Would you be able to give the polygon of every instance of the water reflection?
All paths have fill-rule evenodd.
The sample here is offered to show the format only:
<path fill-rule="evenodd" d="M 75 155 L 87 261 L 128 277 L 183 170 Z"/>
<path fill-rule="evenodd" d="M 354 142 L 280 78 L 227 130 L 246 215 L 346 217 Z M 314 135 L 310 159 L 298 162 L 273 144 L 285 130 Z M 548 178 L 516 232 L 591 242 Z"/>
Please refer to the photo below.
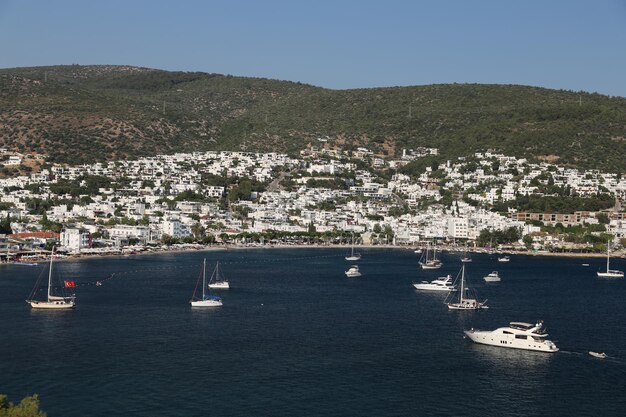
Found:
<path fill-rule="evenodd" d="M 476 354 L 479 359 L 486 361 L 489 365 L 502 370 L 526 371 L 532 369 L 535 373 L 546 373 L 546 367 L 558 353 L 549 353 L 518 349 L 504 348 L 493 346 L 478 344 L 467 341 L 471 344 L 469 348 Z"/>

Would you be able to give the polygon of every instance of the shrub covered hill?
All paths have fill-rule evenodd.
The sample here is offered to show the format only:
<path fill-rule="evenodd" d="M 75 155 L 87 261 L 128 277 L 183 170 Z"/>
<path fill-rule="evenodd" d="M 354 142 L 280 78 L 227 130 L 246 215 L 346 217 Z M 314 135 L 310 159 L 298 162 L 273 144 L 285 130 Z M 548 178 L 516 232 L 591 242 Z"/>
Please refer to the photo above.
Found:
<path fill-rule="evenodd" d="M 50 161 L 80 163 L 195 150 L 235 150 L 295 152 L 311 144 L 319 146 L 318 137 L 330 137 L 326 146 L 339 146 L 347 149 L 364 146 L 382 155 L 392 156 L 401 154 L 403 148 L 438 147 L 442 159 L 466 155 L 477 151 L 494 150 L 510 155 L 574 166 L 620 172 L 626 171 L 626 99 L 595 94 L 513 85 L 454 84 L 345 90 L 331 90 L 299 83 L 257 78 L 247 78 L 195 72 L 174 72 L 126 66 L 71 66 L 0 69 L 0 147 L 26 152 L 34 151 L 48 155 Z"/>

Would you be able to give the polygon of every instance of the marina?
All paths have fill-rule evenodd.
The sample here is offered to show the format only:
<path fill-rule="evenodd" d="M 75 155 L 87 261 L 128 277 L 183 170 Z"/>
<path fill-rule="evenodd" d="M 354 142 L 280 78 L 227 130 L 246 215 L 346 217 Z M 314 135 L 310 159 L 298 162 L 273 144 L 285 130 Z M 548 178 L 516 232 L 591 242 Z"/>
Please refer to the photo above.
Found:
<path fill-rule="evenodd" d="M 138 416 L 169 415 L 198 415 L 208 409 L 217 415 L 287 416 L 292 415 L 340 415 L 383 416 L 444 414 L 466 416 L 484 416 L 482 405 L 487 401 L 504 416 L 518 416 L 520 408 L 531 414 L 619 416 L 626 403 L 619 377 L 626 371 L 626 336 L 620 330 L 626 321 L 622 300 L 626 294 L 625 280 L 599 280 L 593 272 L 605 265 L 605 258 L 591 259 L 586 269 L 577 258 L 524 257 L 524 261 L 504 265 L 488 254 L 476 254 L 465 272 L 482 299 L 489 298 L 489 311 L 450 312 L 443 303 L 445 293 L 414 291 L 412 283 L 458 273 L 461 263 L 457 255 L 439 253 L 444 265 L 437 271 L 420 270 L 414 251 L 365 248 L 359 266 L 368 272 L 357 280 L 345 279 L 345 249 L 298 249 L 167 253 L 141 256 L 82 259 L 54 263 L 56 274 L 76 281 L 80 302 L 74 310 L 53 312 L 32 310 L 23 302 L 41 269 L 6 265 L 0 272 L 0 292 L 6 326 L 0 353 L 13 360 L 0 363 L 0 386 L 14 399 L 36 391 L 49 415 L 106 417 L 123 411 Z M 530 321 L 543 318 L 559 351 L 551 354 L 476 344 L 462 337 L 467 329 L 495 329 L 512 321 Z M 207 276 L 218 260 L 237 286 L 223 294 L 224 305 L 216 309 L 189 308 L 189 298 L 205 257 L 207 261 Z M 198 396 L 198 389 L 210 375 L 219 376 L 220 395 Z M 507 278 L 499 285 L 488 285 L 481 279 L 497 266 Z M 439 389 L 444 385 L 456 392 L 457 402 L 446 401 Z M 516 410 L 508 408 L 509 397 L 518 393 Z M 602 352 L 609 356 L 600 361 L 588 352 Z M 360 381 L 358 398 L 355 402 L 354 381 Z M 615 267 L 624 269 L 623 259 L 614 259 Z M 493 396 L 493 386 L 498 386 L 502 395 Z M 450 369 L 463 366 L 452 375 Z"/>

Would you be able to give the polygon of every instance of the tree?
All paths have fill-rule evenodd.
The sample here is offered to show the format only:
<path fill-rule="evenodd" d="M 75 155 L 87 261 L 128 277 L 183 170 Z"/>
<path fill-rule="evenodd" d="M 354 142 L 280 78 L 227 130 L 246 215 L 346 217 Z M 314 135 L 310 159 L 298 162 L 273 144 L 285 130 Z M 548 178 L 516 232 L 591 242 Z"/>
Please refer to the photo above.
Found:
<path fill-rule="evenodd" d="M 532 249 L 532 245 L 534 241 L 533 237 L 530 235 L 528 234 L 523 237 L 523 242 L 528 250 L 530 250 Z"/>
<path fill-rule="evenodd" d="M 176 241 L 173 237 L 168 234 L 163 234 L 161 237 L 161 242 L 166 245 L 170 245 L 176 242 Z"/>
<path fill-rule="evenodd" d="M 376 223 L 373 227 L 373 232 L 378 234 L 381 233 L 382 229 L 380 225 L 381 224 Z"/>
<path fill-rule="evenodd" d="M 607 213 L 602 212 L 596 214 L 596 219 L 602 224 L 609 224 L 610 222 L 609 218 L 607 214 Z"/>
<path fill-rule="evenodd" d="M 7 213 L 6 219 L 4 221 L 0 222 L 0 234 L 11 234 L 12 230 L 10 225 L 11 221 L 10 215 Z"/>
<path fill-rule="evenodd" d="M 18 405 L 9 402 L 6 395 L 0 394 L 0 417 L 46 417 L 46 413 L 42 412 L 39 407 L 39 398 L 37 394 L 23 398 Z"/>
<path fill-rule="evenodd" d="M 194 223 L 191 227 L 191 231 L 194 237 L 197 239 L 201 238 L 204 234 L 205 232 L 205 228 L 198 222 L 196 223 Z"/>

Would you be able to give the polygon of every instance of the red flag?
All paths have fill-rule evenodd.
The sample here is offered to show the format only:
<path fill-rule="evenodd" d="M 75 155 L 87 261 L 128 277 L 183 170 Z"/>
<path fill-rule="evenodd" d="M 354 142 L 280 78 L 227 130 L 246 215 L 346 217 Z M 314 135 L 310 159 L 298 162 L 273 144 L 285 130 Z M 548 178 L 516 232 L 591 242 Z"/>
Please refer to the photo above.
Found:
<path fill-rule="evenodd" d="M 75 281 L 71 280 L 64 280 L 65 288 L 75 288 L 76 286 Z"/>

